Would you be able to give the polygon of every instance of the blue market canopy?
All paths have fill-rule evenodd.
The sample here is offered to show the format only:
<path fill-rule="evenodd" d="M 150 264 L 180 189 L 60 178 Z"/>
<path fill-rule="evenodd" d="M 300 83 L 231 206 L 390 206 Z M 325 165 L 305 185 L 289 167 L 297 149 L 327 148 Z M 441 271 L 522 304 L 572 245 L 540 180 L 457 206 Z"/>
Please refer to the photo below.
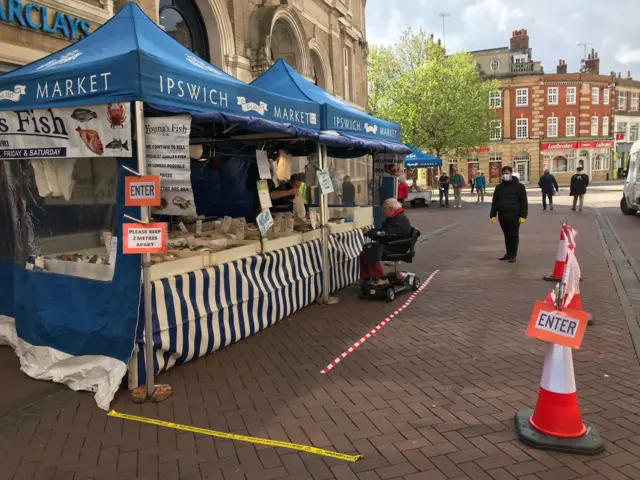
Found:
<path fill-rule="evenodd" d="M 116 15 L 89 36 L 47 57 L 0 76 L 0 110 L 18 110 L 102 104 L 116 102 L 143 101 L 154 105 L 194 111 L 214 111 L 245 118 L 263 119 L 316 131 L 320 130 L 319 107 L 316 103 L 274 94 L 246 84 L 204 61 L 166 34 L 134 3 L 127 3 Z"/>
<path fill-rule="evenodd" d="M 436 157 L 427 154 L 423 152 L 408 144 L 405 145 L 410 149 L 412 153 L 405 156 L 404 163 L 404 168 L 417 168 L 438 167 L 442 167 L 442 160 Z"/>
<path fill-rule="evenodd" d="M 284 95 L 302 101 L 313 101 L 321 106 L 321 122 L 322 130 L 335 131 L 346 136 L 354 136 L 386 142 L 388 148 L 395 148 L 397 152 L 408 153 L 405 147 L 400 143 L 400 128 L 398 124 L 382 120 L 367 114 L 339 100 L 312 83 L 297 72 L 285 61 L 280 59 L 272 67 L 251 83 L 252 86 L 256 86 L 277 94 Z"/>

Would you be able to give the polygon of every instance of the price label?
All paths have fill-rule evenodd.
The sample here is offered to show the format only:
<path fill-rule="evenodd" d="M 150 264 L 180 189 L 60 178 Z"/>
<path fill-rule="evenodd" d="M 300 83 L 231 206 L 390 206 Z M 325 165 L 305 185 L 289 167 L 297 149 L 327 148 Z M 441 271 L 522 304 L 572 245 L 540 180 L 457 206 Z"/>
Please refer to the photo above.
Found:
<path fill-rule="evenodd" d="M 272 204 L 270 195 L 267 180 L 261 180 L 257 182 L 257 189 L 260 203 L 262 210 L 267 210 L 271 208 Z"/>

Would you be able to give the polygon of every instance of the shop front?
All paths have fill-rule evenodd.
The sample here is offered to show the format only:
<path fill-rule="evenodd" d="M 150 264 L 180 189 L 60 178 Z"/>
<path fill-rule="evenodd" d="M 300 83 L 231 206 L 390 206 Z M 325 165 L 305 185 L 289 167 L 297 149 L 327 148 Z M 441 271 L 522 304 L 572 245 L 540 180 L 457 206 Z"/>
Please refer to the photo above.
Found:
<path fill-rule="evenodd" d="M 585 173 L 589 175 L 592 181 L 605 181 L 610 179 L 609 171 L 612 157 L 612 151 L 614 144 L 613 140 L 597 140 L 593 141 L 561 142 L 541 143 L 541 150 L 543 165 L 549 168 L 551 173 L 556 177 L 557 181 L 565 184 L 569 182 L 575 171 L 579 166 L 583 168 Z"/>

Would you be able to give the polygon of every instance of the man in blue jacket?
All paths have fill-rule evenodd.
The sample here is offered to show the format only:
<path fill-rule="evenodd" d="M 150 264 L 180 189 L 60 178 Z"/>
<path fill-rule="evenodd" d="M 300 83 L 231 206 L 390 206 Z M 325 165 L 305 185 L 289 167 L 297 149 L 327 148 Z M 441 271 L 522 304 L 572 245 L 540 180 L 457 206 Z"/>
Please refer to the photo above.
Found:
<path fill-rule="evenodd" d="M 547 196 L 549 201 L 550 210 L 553 210 L 553 195 L 559 190 L 557 181 L 554 176 L 550 173 L 548 168 L 545 168 L 543 174 L 540 178 L 538 184 L 541 189 L 542 193 L 543 206 L 543 210 L 547 210 Z"/>

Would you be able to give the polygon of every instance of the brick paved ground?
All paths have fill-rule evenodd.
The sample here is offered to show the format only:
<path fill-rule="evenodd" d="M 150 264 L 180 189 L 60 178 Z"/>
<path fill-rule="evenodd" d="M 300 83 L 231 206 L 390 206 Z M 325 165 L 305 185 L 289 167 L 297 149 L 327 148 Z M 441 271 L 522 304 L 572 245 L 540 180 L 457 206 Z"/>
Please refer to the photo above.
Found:
<path fill-rule="evenodd" d="M 592 211 L 570 216 L 565 207 L 544 214 L 533 204 L 531 218 L 523 228 L 519 262 L 513 266 L 496 260 L 503 252 L 500 230 L 488 221 L 486 208 L 468 204 L 460 211 L 433 208 L 409 212 L 414 223 L 425 233 L 460 221 L 459 226 L 422 243 L 413 270 L 424 278 L 433 270 L 441 269 L 431 285 L 407 309 L 326 376 L 319 373 L 326 364 L 393 310 L 385 303 L 357 301 L 354 287 L 340 292 L 341 304 L 327 307 L 312 306 L 264 332 L 219 353 L 168 372 L 159 379 L 174 385 L 175 397 L 160 405 L 133 406 L 124 392 L 116 397 L 115 410 L 208 428 L 311 445 L 365 456 L 354 464 L 291 451 L 228 441 L 107 418 L 87 395 L 73 395 L 62 403 L 36 407 L 0 424 L 0 478 L 57 479 L 200 479 L 231 480 L 306 479 L 373 480 L 388 479 L 429 480 L 448 479 L 499 480 L 640 479 L 640 368 L 602 250 Z M 597 324 L 589 328 L 582 349 L 573 355 L 583 417 L 594 422 L 606 441 L 607 452 L 594 458 L 536 451 L 519 444 L 513 430 L 513 413 L 535 404 L 545 345 L 523 335 L 534 299 L 542 299 L 551 286 L 540 279 L 551 271 L 557 247 L 560 220 L 570 217 L 578 232 L 578 255 L 585 279 L 581 287 L 585 309 L 593 313 Z"/>

